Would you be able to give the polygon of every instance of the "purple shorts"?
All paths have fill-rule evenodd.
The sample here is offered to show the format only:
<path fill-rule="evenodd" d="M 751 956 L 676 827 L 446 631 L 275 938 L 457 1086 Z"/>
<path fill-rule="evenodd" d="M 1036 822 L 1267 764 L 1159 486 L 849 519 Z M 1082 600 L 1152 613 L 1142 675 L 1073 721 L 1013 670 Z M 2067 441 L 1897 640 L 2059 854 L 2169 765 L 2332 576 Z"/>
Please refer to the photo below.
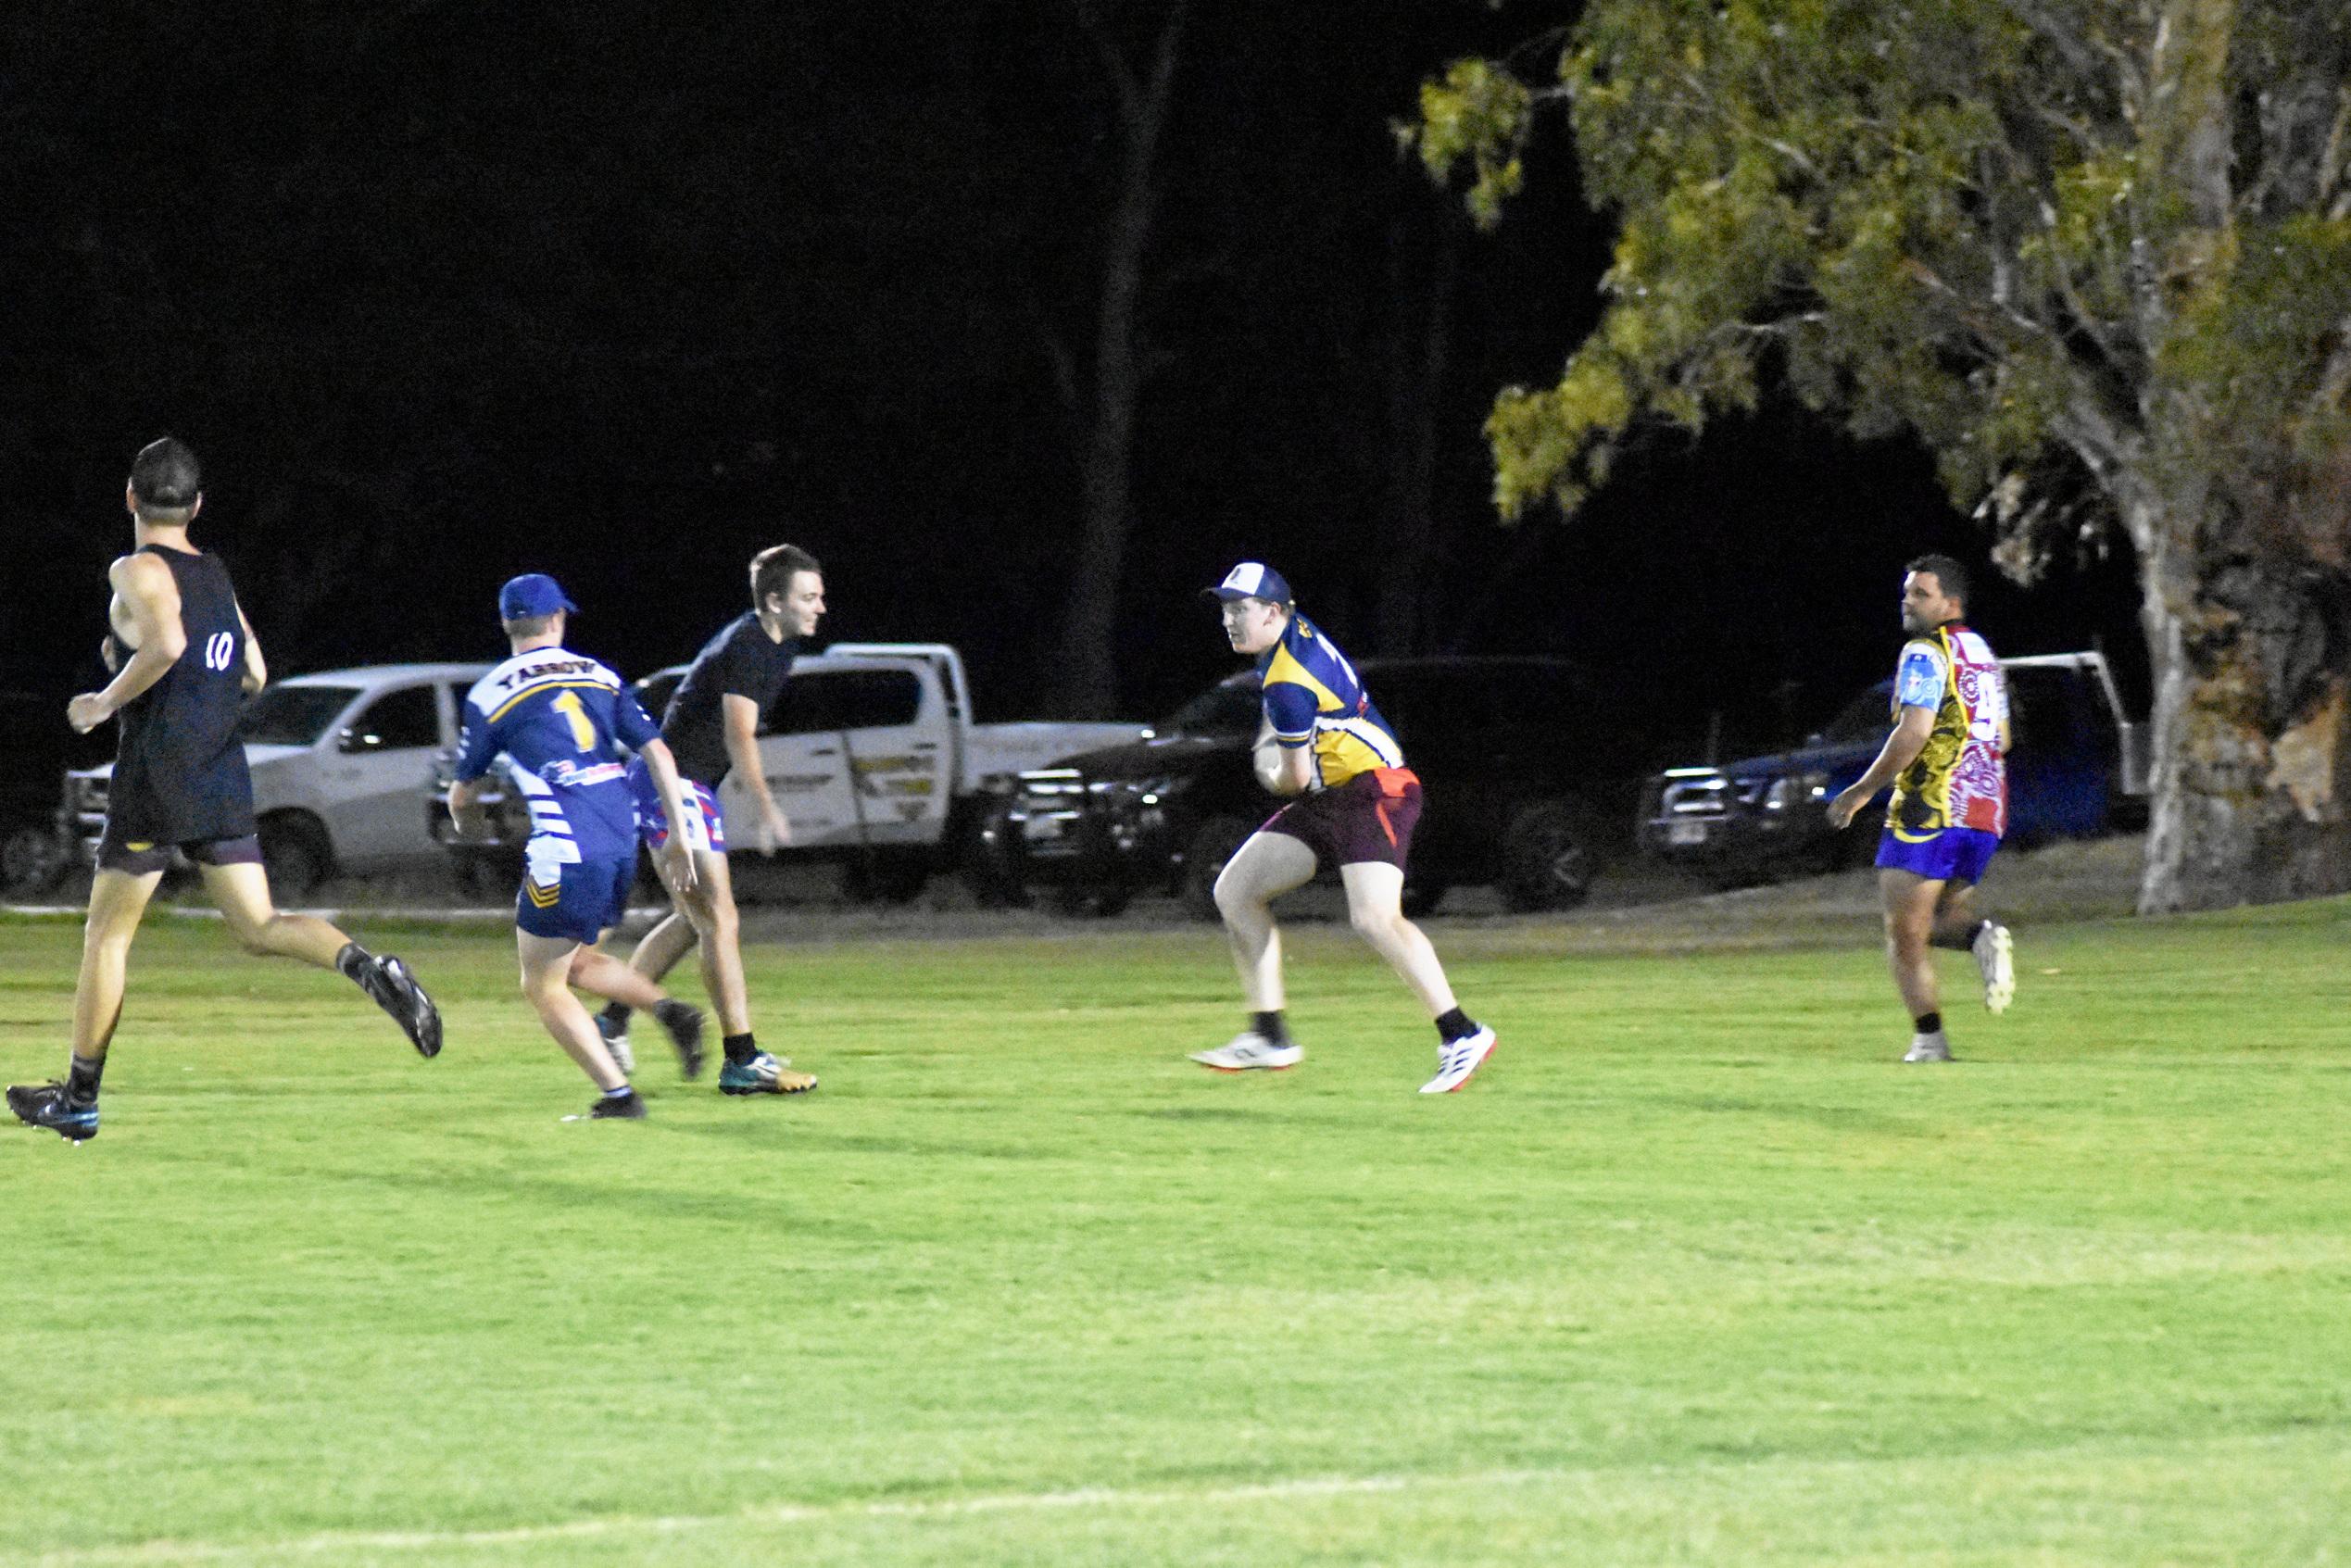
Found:
<path fill-rule="evenodd" d="M 1952 827 L 1915 834 L 1889 827 L 1882 832 L 1875 863 L 1879 868 L 1906 871 L 1929 881 L 1956 882 L 1972 884 L 1980 883 L 1992 857 L 2001 842 L 1998 834 L 1980 830 Z"/>
<path fill-rule="evenodd" d="M 1381 769 L 1356 775 L 1342 784 L 1302 797 L 1281 809 L 1258 831 L 1281 834 L 1303 842 L 1321 862 L 1339 865 L 1377 862 L 1405 869 L 1412 838 L 1423 804 L 1422 787 L 1415 774 L 1406 769 Z"/>
<path fill-rule="evenodd" d="M 691 815 L 685 833 L 689 849 L 726 854 L 727 847 L 723 814 L 715 791 L 695 780 L 681 778 L 683 799 Z M 639 835 L 647 847 L 658 851 L 667 841 L 671 826 L 647 764 L 641 757 L 631 760 L 627 776 L 634 792 Z"/>
<path fill-rule="evenodd" d="M 97 862 L 101 868 L 139 876 L 169 870 L 175 847 L 198 865 L 259 864 L 263 859 L 257 835 L 174 844 L 127 842 L 116 837 L 110 822 L 99 845 Z"/>

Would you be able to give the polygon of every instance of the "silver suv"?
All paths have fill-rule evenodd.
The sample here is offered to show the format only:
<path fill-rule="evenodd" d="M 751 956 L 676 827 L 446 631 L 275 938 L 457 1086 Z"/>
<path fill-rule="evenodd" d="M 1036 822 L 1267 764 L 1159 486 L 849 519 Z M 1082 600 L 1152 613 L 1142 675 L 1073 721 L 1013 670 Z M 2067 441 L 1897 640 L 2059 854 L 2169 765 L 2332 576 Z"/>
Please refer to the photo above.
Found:
<path fill-rule="evenodd" d="M 306 894 L 333 873 L 441 863 L 443 857 L 414 809 L 418 791 L 431 783 L 435 754 L 456 744 L 464 693 L 494 666 L 471 662 L 391 664 L 322 671 L 275 681 L 247 704 L 240 729 L 252 775 L 259 835 L 274 892 Z M 65 811 L 87 855 L 94 856 L 107 810 L 111 764 L 65 774 Z"/>

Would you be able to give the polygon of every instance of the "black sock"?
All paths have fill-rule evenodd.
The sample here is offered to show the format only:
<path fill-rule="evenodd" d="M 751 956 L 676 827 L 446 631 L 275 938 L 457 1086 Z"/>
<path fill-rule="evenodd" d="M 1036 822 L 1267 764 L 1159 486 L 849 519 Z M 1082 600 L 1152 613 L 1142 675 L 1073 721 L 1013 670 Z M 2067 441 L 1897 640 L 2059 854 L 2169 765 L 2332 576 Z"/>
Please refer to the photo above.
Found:
<path fill-rule="evenodd" d="M 1289 1043 L 1283 1011 L 1279 1009 L 1268 1011 L 1253 1012 L 1251 1016 L 1251 1029 L 1273 1046 L 1281 1047 Z"/>
<path fill-rule="evenodd" d="M 73 1053 L 69 1060 L 69 1069 L 65 1092 L 67 1099 L 79 1103 L 86 1103 L 95 1100 L 105 1065 L 105 1058 L 90 1059 Z"/>
<path fill-rule="evenodd" d="M 355 983 L 359 982 L 363 972 L 372 961 L 372 956 L 356 941 L 348 941 L 336 956 L 334 962 L 337 971 Z"/>
<path fill-rule="evenodd" d="M 1938 1010 L 1918 1017 L 1915 1022 L 1915 1032 L 1922 1035 L 1930 1035 L 1940 1034 L 1942 1029 L 1942 1021 Z"/>
<path fill-rule="evenodd" d="M 723 1037 L 722 1047 L 726 1062 L 737 1065 L 746 1064 L 759 1054 L 754 1034 L 747 1032 L 739 1035 L 730 1035 Z"/>
<path fill-rule="evenodd" d="M 602 1016 L 613 1024 L 617 1033 L 625 1033 L 634 1010 L 628 1005 L 616 1000 L 610 1001 L 602 1010 Z"/>
<path fill-rule="evenodd" d="M 1434 1021 L 1442 1043 L 1449 1044 L 1475 1033 L 1479 1026 L 1457 1005 Z"/>

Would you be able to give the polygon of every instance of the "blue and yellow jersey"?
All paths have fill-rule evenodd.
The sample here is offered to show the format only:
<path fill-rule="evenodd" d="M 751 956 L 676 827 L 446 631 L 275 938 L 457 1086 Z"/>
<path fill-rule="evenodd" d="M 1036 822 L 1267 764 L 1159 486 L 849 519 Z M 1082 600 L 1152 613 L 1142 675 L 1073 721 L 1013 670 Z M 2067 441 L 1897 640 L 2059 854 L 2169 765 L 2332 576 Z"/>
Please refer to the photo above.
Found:
<path fill-rule="evenodd" d="M 532 852 L 540 859 L 564 863 L 635 857 L 636 839 L 635 803 L 621 746 L 641 747 L 660 732 L 617 674 L 596 660 L 559 647 L 532 649 L 504 661 L 474 685 L 466 696 L 457 779 L 467 782 L 483 776 L 501 751 L 512 761 L 510 773 L 532 813 Z"/>
<path fill-rule="evenodd" d="M 2006 816 L 2006 790 L 2001 736 L 2010 716 L 2005 679 L 1995 656 L 1980 634 L 1953 622 L 1905 645 L 1898 664 L 1892 707 L 1897 722 L 1905 707 L 1925 708 L 1934 714 L 1933 724 L 1922 753 L 1896 779 L 1887 823 L 1898 835 L 1921 835 L 1950 826 L 2004 834 Z"/>
<path fill-rule="evenodd" d="M 1374 706 L 1356 671 L 1334 643 L 1302 616 L 1294 613 L 1281 641 L 1259 660 L 1264 709 L 1279 745 L 1286 749 L 1313 748 L 1317 787 L 1334 787 L 1373 770 L 1403 768 L 1403 752 L 1390 727 Z"/>

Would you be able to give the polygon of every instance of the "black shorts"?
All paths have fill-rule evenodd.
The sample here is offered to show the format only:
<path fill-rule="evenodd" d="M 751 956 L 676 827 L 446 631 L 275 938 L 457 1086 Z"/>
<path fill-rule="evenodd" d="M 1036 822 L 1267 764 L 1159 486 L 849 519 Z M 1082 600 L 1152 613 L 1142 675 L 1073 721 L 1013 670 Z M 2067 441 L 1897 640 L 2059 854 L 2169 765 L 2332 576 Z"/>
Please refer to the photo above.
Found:
<path fill-rule="evenodd" d="M 1379 769 L 1352 777 L 1345 784 L 1305 796 L 1281 809 L 1258 831 L 1281 834 L 1304 843 L 1321 862 L 1331 864 L 1386 863 L 1404 871 L 1413 836 L 1422 808 L 1422 787 L 1415 774 L 1406 769 Z"/>
<path fill-rule="evenodd" d="M 177 844 L 126 840 L 117 836 L 111 819 L 100 842 L 97 859 L 98 867 L 136 876 L 167 871 L 175 848 L 198 865 L 260 864 L 262 858 L 258 835 L 250 834 L 230 838 L 195 840 Z"/>

